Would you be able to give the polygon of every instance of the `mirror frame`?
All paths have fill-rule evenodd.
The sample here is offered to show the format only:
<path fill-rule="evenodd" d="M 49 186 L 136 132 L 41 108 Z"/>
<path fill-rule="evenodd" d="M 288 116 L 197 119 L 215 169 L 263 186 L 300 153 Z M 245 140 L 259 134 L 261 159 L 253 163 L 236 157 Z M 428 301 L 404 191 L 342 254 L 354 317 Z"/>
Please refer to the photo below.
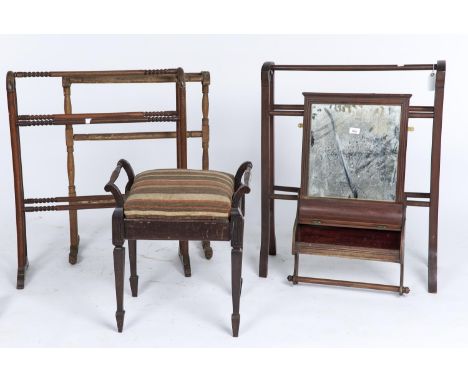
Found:
<path fill-rule="evenodd" d="M 304 99 L 303 135 L 302 150 L 301 187 L 298 199 L 346 199 L 348 198 L 308 196 L 309 176 L 310 148 L 311 126 L 312 106 L 315 104 L 344 104 L 367 105 L 376 105 L 401 106 L 399 149 L 397 159 L 397 167 L 396 196 L 394 201 L 390 200 L 377 200 L 377 202 L 403 203 L 404 199 L 405 168 L 406 160 L 409 102 L 411 94 L 386 94 L 344 93 L 314 93 L 304 92 Z M 352 199 L 354 200 L 369 201 L 368 199 Z"/>

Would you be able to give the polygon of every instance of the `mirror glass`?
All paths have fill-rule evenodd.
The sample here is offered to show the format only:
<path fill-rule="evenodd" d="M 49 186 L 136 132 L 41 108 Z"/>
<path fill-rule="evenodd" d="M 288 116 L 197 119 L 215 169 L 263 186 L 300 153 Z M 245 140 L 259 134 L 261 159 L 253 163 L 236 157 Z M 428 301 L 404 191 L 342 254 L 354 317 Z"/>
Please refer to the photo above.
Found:
<path fill-rule="evenodd" d="M 311 137 L 309 155 L 308 195 L 312 197 L 324 197 L 347 198 L 388 201 L 394 201 L 396 197 L 397 167 L 400 135 L 401 106 L 393 105 L 331 104 L 313 104 L 311 112 Z"/>

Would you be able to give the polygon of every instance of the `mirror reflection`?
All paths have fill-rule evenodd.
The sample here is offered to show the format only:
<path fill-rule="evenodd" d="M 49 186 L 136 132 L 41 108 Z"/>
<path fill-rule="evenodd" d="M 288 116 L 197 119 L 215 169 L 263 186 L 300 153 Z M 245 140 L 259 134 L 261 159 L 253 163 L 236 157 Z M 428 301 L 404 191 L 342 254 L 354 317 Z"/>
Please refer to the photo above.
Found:
<path fill-rule="evenodd" d="M 313 104 L 311 112 L 311 136 L 309 156 L 309 170 L 308 195 L 314 197 L 329 197 L 389 201 L 394 201 L 396 197 L 397 167 L 400 133 L 401 106 L 391 105 L 333 104 Z"/>

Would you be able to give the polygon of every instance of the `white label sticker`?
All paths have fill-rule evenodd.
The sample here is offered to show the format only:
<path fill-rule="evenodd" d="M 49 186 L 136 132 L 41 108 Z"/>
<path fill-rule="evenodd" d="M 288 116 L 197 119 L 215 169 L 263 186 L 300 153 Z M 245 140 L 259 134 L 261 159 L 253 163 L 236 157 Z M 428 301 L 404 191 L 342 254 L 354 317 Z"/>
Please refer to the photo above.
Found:
<path fill-rule="evenodd" d="M 435 90 L 435 86 L 436 78 L 435 73 L 434 71 L 429 74 L 428 83 L 428 89 L 429 91 L 433 91 Z"/>
<path fill-rule="evenodd" d="M 351 127 L 350 129 L 349 127 L 349 133 L 352 134 L 360 134 L 360 128 Z"/>
<path fill-rule="evenodd" d="M 91 120 L 91 118 L 85 118 L 85 122 L 86 124 L 90 124 Z"/>

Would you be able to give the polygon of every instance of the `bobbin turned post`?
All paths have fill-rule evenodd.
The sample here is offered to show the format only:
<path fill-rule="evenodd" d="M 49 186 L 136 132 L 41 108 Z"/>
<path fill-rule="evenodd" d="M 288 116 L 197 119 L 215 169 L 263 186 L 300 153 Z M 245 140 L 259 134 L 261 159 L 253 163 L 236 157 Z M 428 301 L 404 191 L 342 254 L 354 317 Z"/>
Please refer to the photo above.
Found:
<path fill-rule="evenodd" d="M 67 158 L 68 193 L 69 197 L 76 197 L 75 176 L 74 149 L 73 124 L 65 124 L 65 135 Z M 77 263 L 77 259 L 79 244 L 78 223 L 76 210 L 69 210 L 70 241 L 69 263 L 73 265 Z M 62 83 L 64 99 L 64 114 L 72 114 L 71 91 L 71 85 L 70 80 L 66 77 L 62 78 Z"/>
<path fill-rule="evenodd" d="M 209 170 L 209 95 L 210 73 L 205 71 L 201 72 L 202 80 L 201 79 L 202 87 L 202 170 Z M 204 253 L 206 259 L 211 259 L 213 255 L 213 251 L 209 241 L 202 241 L 202 246 Z"/>
<path fill-rule="evenodd" d="M 138 294 L 138 280 L 139 278 L 137 274 L 137 247 L 136 240 L 128 240 L 129 252 L 129 258 L 131 275 L 129 279 L 131 288 L 132 296 L 137 298 Z"/>
<path fill-rule="evenodd" d="M 176 123 L 176 135 L 177 157 L 177 168 L 182 169 L 187 169 L 187 131 L 186 108 L 186 84 L 184 70 L 180 67 L 176 69 L 176 80 L 175 84 L 176 92 L 176 112 L 179 117 Z M 183 269 L 185 277 L 191 277 L 191 271 L 188 241 L 179 241 L 179 257 L 183 266 Z"/>

